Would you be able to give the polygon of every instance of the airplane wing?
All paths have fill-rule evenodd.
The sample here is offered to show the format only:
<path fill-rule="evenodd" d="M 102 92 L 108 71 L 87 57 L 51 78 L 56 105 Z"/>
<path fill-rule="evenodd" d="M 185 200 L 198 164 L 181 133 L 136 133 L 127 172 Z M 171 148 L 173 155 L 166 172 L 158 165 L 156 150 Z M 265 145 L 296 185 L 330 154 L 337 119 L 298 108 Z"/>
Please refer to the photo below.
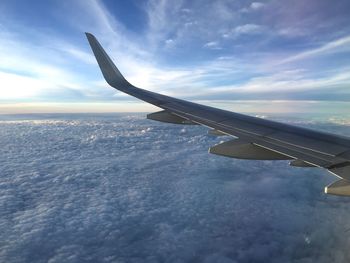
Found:
<path fill-rule="evenodd" d="M 211 128 L 210 133 L 217 135 L 228 135 L 236 138 L 208 148 L 210 153 L 235 158 L 261 160 L 291 160 L 289 165 L 300 167 L 322 167 L 341 179 L 325 187 L 325 193 L 339 195 L 350 196 L 350 138 L 312 130 L 241 114 L 207 106 L 167 96 L 135 87 L 126 80 L 114 64 L 95 37 L 89 33 L 85 33 L 104 77 L 109 85 L 123 92 L 163 109 L 159 112 L 148 114 L 146 118 L 158 121 L 188 125 L 195 124 L 203 125 Z"/>

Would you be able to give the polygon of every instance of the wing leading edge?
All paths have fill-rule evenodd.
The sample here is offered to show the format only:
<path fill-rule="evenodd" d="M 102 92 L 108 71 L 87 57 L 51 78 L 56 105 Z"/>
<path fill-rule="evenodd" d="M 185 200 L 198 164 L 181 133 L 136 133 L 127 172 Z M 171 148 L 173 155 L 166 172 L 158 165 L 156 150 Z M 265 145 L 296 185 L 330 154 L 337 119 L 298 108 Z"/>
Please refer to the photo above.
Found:
<path fill-rule="evenodd" d="M 344 195 L 350 196 L 350 138 L 311 130 L 286 124 L 219 109 L 167 96 L 135 87 L 126 80 L 120 72 L 94 36 L 90 33 L 86 33 L 87 38 L 105 79 L 109 85 L 123 92 L 161 108 L 163 111 L 147 115 L 147 118 L 159 121 L 181 124 L 200 124 L 211 128 L 210 134 L 227 135 L 240 138 L 211 147 L 208 152 L 225 156 L 236 158 L 261 160 L 266 159 L 272 160 L 291 159 L 291 166 L 306 167 L 323 167 L 341 179 L 325 188 L 325 192 L 329 194 Z"/>

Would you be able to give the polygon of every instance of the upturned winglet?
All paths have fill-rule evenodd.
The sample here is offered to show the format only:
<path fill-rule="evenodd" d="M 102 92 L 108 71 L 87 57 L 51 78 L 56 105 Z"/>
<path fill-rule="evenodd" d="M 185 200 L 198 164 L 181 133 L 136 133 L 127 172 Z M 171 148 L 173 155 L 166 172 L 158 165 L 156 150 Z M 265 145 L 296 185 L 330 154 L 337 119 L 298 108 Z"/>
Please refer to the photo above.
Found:
<path fill-rule="evenodd" d="M 107 83 L 116 88 L 118 87 L 119 88 L 126 85 L 130 85 L 130 84 L 124 77 L 120 72 L 108 55 L 95 37 L 95 36 L 90 33 L 85 32 L 86 36 L 88 40 L 92 50 L 95 56 L 104 77 L 107 82 Z"/>

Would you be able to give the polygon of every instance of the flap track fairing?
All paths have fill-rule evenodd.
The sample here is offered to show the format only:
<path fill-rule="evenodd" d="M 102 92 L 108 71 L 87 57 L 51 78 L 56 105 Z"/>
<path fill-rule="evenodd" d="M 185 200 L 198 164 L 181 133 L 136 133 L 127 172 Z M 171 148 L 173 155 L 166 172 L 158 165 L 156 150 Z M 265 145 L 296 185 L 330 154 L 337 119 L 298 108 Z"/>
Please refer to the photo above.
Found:
<path fill-rule="evenodd" d="M 194 125 L 196 125 L 197 124 L 189 120 L 179 116 L 171 113 L 165 110 L 163 110 L 158 112 L 152 113 L 147 115 L 147 119 L 149 119 L 162 122 L 177 124 Z"/>
<path fill-rule="evenodd" d="M 211 153 L 228 157 L 241 159 L 262 160 L 287 160 L 292 158 L 287 156 L 273 151 L 243 140 L 236 139 L 221 143 L 210 148 L 209 149 L 209 153 Z"/>
<path fill-rule="evenodd" d="M 328 194 L 346 196 L 350 196 L 350 181 L 349 181 L 345 179 L 341 179 L 325 187 L 325 193 Z"/>

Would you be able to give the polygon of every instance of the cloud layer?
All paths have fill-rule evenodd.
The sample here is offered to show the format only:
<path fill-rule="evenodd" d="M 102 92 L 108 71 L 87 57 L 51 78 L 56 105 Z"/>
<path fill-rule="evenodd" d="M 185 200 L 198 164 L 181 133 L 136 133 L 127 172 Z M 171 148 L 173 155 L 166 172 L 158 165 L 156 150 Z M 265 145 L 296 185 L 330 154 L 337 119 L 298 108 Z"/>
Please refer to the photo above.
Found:
<path fill-rule="evenodd" d="M 226 139 L 207 136 L 205 127 L 186 127 L 146 121 L 141 114 L 98 115 L 30 115 L 2 116 L 0 121 L 1 171 L 0 184 L 1 191 L 0 202 L 0 261 L 5 262 L 233 262 L 344 262 L 350 261 L 348 232 L 350 212 L 347 199 L 323 195 L 323 187 L 336 179 L 326 172 L 315 168 L 291 168 L 286 161 L 248 161 L 231 159 L 207 154 L 208 147 Z M 349 135 L 349 126 L 340 126 L 332 119 L 320 122 L 291 119 L 291 123 Z"/>

